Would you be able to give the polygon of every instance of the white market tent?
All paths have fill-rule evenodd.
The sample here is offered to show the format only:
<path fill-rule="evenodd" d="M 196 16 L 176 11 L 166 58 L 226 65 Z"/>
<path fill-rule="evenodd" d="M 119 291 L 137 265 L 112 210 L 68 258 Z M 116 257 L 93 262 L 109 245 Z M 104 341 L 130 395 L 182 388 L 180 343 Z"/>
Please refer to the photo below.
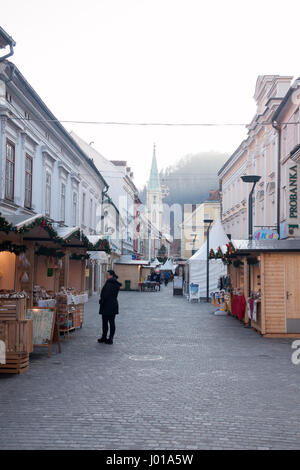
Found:
<path fill-rule="evenodd" d="M 199 284 L 199 297 L 202 298 L 206 297 L 206 285 L 207 263 L 207 242 L 205 242 L 200 248 L 187 262 L 189 270 L 189 284 Z M 212 292 L 218 290 L 218 281 L 220 277 L 227 274 L 227 268 L 223 263 L 221 259 L 211 259 L 209 262 L 209 291 Z M 221 248 L 229 242 L 228 238 L 219 219 L 214 222 L 209 235 L 209 248 L 215 251 L 220 245 Z"/>
<path fill-rule="evenodd" d="M 169 258 L 160 268 L 161 271 L 170 271 L 174 272 L 175 271 L 175 267 L 171 260 Z"/>

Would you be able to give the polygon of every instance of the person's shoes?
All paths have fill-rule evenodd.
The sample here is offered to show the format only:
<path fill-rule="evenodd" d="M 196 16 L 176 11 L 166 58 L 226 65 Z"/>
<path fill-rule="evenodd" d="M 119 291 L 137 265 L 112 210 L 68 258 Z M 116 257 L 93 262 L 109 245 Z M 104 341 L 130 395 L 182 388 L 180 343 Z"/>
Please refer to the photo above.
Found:
<path fill-rule="evenodd" d="M 107 344 L 113 344 L 113 340 L 112 339 L 108 339 L 104 342 Z"/>
<path fill-rule="evenodd" d="M 107 339 L 103 337 L 99 338 L 97 341 L 100 343 L 106 343 Z"/>

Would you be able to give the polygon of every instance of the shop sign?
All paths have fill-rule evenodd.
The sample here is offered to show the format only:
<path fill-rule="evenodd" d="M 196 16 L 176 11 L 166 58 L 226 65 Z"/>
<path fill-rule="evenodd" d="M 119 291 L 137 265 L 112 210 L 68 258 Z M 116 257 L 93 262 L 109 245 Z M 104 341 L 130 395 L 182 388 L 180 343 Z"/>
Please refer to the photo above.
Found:
<path fill-rule="evenodd" d="M 299 178 L 299 171 L 298 164 L 293 163 L 288 167 L 287 196 L 287 236 L 296 236 L 300 234 L 299 225 Z"/>
<path fill-rule="evenodd" d="M 257 230 L 253 235 L 253 239 L 258 240 L 277 240 L 279 237 L 277 232 L 273 230 L 267 229 L 260 229 L 262 230 Z"/>
<path fill-rule="evenodd" d="M 86 269 L 85 272 L 85 277 L 89 277 L 89 269 Z"/>

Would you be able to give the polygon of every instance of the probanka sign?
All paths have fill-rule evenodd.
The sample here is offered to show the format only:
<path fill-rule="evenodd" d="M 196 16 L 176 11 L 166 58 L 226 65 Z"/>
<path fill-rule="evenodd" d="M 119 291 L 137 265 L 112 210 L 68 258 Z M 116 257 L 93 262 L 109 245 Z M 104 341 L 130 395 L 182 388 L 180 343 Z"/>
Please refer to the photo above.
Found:
<path fill-rule="evenodd" d="M 0 364 L 6 364 L 6 346 L 4 341 L 0 340 Z"/>
<path fill-rule="evenodd" d="M 288 228 L 288 236 L 296 236 L 299 229 L 299 210 L 298 201 L 299 199 L 298 194 L 299 190 L 298 171 L 298 165 L 294 163 L 288 168 L 288 183 L 287 206 L 287 212 L 288 218 L 287 222 Z"/>

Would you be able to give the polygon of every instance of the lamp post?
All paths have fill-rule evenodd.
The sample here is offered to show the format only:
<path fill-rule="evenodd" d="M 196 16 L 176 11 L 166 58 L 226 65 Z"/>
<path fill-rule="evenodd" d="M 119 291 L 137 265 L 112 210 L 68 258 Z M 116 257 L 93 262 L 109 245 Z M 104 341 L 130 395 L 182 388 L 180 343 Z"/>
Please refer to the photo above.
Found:
<path fill-rule="evenodd" d="M 194 237 L 192 243 L 193 244 L 192 247 L 192 255 L 194 255 L 196 251 L 195 248 L 195 242 L 197 237 L 197 233 L 191 233 L 190 235 Z"/>
<path fill-rule="evenodd" d="M 253 199 L 252 201 L 253 194 L 256 184 L 261 178 L 261 176 L 253 175 L 243 175 L 245 176 L 241 176 L 242 181 L 246 183 L 253 183 L 252 189 L 251 190 L 249 194 L 248 205 L 248 239 L 252 241 L 253 233 Z"/>
<path fill-rule="evenodd" d="M 253 201 L 252 199 L 254 190 L 257 183 L 261 178 L 261 176 L 253 175 L 243 175 L 245 176 L 241 176 L 242 181 L 246 183 L 253 183 L 252 189 L 251 190 L 249 194 L 248 205 L 248 240 L 252 240 L 253 236 Z M 248 286 L 248 290 L 249 298 L 251 295 L 251 268 L 249 263 L 248 270 L 248 275 L 249 279 Z M 251 324 L 249 324 L 249 327 L 251 327 Z"/>
<path fill-rule="evenodd" d="M 202 221 L 206 224 L 208 224 L 207 233 L 207 274 L 207 290 L 206 301 L 208 304 L 209 300 L 209 233 L 211 225 L 213 222 L 213 220 L 211 219 L 205 219 Z"/>

